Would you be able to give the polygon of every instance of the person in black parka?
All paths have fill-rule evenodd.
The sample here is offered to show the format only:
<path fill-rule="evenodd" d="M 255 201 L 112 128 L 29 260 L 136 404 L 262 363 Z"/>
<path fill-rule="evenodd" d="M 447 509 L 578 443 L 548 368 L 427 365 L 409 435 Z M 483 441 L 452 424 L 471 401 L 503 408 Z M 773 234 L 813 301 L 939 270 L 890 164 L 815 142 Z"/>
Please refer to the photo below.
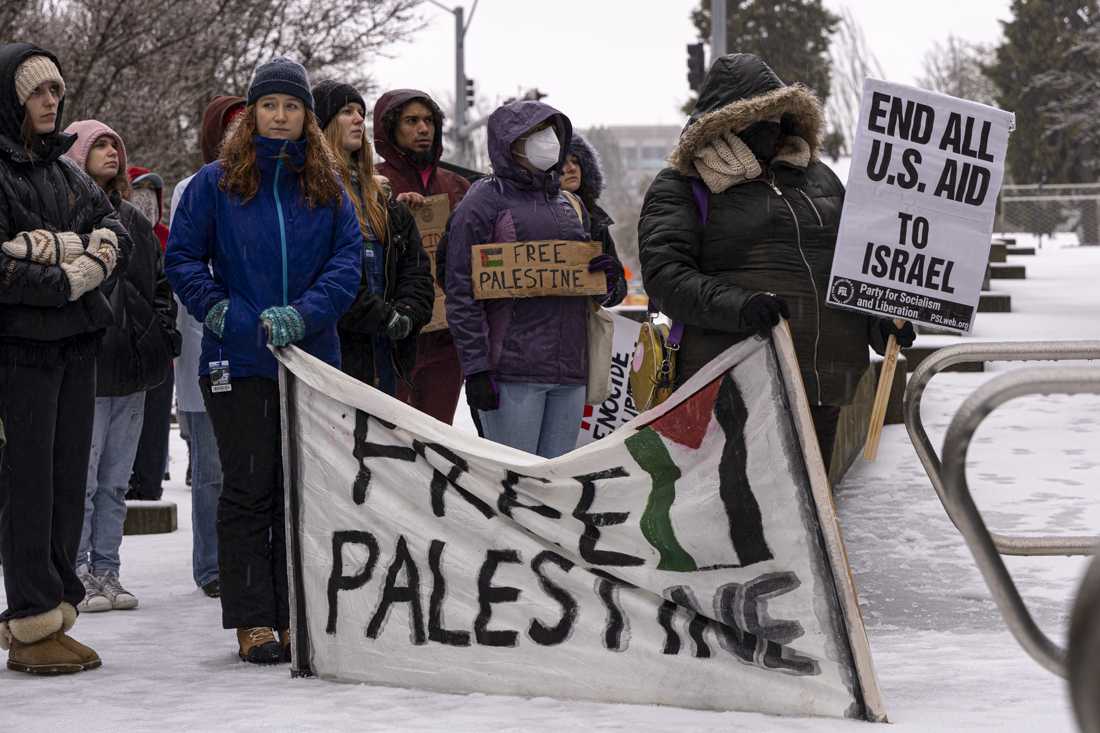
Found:
<path fill-rule="evenodd" d="M 386 178 L 376 175 L 370 147 L 364 137 L 365 101 L 352 85 L 326 80 L 313 87 L 318 120 L 331 147 L 340 157 L 340 176 L 358 214 L 363 240 L 362 282 L 355 301 L 338 323 L 341 346 L 341 368 L 346 373 L 393 396 L 401 383 L 411 389 L 410 379 L 416 360 L 418 333 L 431 319 L 435 295 L 429 259 L 423 248 L 415 220 L 406 205 L 391 198 Z"/>
<path fill-rule="evenodd" d="M 627 295 L 627 283 L 610 230 L 614 222 L 610 216 L 597 202 L 603 190 L 604 183 L 603 172 L 598 153 L 580 134 L 573 133 L 568 148 L 568 153 L 562 170 L 561 183 L 562 190 L 576 195 L 581 201 L 589 214 L 589 237 L 591 241 L 601 242 L 603 246 L 602 254 L 610 258 L 618 270 L 618 277 L 614 278 L 614 290 L 602 304 L 605 308 L 620 304 Z"/>
<path fill-rule="evenodd" d="M 763 60 L 752 54 L 730 54 L 717 59 L 708 73 L 694 111 L 670 159 L 671 167 L 660 172 L 646 194 L 639 223 L 640 259 L 645 290 L 665 314 L 685 325 L 678 358 L 677 385 L 682 384 L 705 364 L 733 344 L 756 333 L 764 335 L 783 318 L 788 318 L 823 457 L 828 468 L 840 409 L 850 402 L 868 362 L 868 344 L 881 352 L 891 332 L 905 345 L 912 344 L 912 326 L 897 329 L 891 321 L 825 307 L 824 302 L 845 191 L 837 176 L 817 158 L 823 127 L 822 106 L 812 91 L 799 84 L 786 86 Z"/>
<path fill-rule="evenodd" d="M 56 56 L 29 43 L 0 45 L 0 391 L 0 415 L 8 442 L 0 469 L 0 543 L 7 607 L 0 615 L 0 647 L 9 648 L 8 667 L 18 671 L 45 673 L 75 672 L 100 666 L 98 654 L 66 636 L 86 591 L 74 569 L 81 530 L 96 388 L 95 359 L 105 328 L 114 322 L 106 291 L 127 265 L 132 243 L 105 193 L 76 165 L 62 156 L 76 138 L 59 132 L 65 86 Z"/>

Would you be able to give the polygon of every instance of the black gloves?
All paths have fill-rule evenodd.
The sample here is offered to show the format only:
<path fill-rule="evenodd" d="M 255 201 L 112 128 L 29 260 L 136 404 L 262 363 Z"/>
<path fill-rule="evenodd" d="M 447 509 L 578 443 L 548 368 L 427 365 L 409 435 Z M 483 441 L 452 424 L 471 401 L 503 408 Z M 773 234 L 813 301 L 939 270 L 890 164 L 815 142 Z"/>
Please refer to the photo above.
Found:
<path fill-rule="evenodd" d="M 771 292 L 758 292 L 751 296 L 747 302 L 742 306 L 740 314 L 740 326 L 742 330 L 754 331 L 763 337 L 767 337 L 771 329 L 778 324 L 781 317 L 785 319 L 789 319 L 789 310 L 786 302 Z"/>
<path fill-rule="evenodd" d="M 494 379 L 491 372 L 483 371 L 469 376 L 466 381 L 466 396 L 468 404 L 471 408 L 483 411 L 492 411 L 499 408 L 499 393 Z"/>
<path fill-rule="evenodd" d="M 879 318 L 872 325 L 880 338 L 870 338 L 872 348 L 880 355 L 884 355 L 888 340 L 891 335 L 895 337 L 900 347 L 905 348 L 912 346 L 916 335 L 913 324 L 907 321 L 901 328 L 897 327 L 891 318 Z"/>
<path fill-rule="evenodd" d="M 399 310 L 394 308 L 390 317 L 386 323 L 385 328 L 385 333 L 387 337 L 394 341 L 399 341 L 408 337 L 412 329 L 412 323 L 410 318 Z"/>
<path fill-rule="evenodd" d="M 594 272 L 601 271 L 605 273 L 607 290 L 606 295 L 608 296 L 615 292 L 618 282 L 624 279 L 624 272 L 623 267 L 617 259 L 607 254 L 600 254 L 588 262 L 588 272 Z"/>

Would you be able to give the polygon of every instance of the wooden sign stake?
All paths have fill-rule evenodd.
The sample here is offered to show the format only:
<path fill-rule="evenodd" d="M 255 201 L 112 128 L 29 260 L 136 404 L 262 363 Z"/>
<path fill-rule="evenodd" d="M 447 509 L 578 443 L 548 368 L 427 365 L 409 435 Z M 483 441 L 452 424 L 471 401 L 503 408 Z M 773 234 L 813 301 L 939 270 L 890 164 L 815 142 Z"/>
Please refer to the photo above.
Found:
<path fill-rule="evenodd" d="M 865 460 L 870 461 L 876 460 L 880 436 L 883 428 L 900 347 L 895 337 L 891 335 L 888 340 L 880 373 L 874 402 L 870 418 L 867 437 L 863 455 Z M 894 324 L 900 329 L 907 322 L 903 319 L 895 319 Z"/>

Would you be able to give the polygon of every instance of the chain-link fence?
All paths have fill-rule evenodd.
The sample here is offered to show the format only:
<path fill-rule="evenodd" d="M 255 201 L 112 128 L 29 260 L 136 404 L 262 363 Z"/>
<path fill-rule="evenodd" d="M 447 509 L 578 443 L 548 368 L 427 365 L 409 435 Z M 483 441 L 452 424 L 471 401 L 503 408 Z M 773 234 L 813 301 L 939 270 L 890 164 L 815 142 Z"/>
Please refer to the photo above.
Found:
<path fill-rule="evenodd" d="M 1027 233 L 1037 236 L 1041 247 L 1043 239 L 1061 233 L 1074 233 L 1080 245 L 1100 245 L 1100 183 L 1086 184 L 1026 184 L 1006 185 L 1002 187 L 995 227 L 998 232 Z"/>

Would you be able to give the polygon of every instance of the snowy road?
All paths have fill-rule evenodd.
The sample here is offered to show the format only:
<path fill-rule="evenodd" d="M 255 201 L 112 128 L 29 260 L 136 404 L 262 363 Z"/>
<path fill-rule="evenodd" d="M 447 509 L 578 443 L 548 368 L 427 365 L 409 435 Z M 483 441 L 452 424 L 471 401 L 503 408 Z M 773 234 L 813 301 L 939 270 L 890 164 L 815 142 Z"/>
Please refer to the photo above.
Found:
<path fill-rule="evenodd" d="M 95 647 L 105 659 L 103 669 L 69 678 L 40 679 L 0 670 L 0 731 L 46 731 L 64 727 L 81 731 L 262 730 L 558 731 L 568 729 L 651 731 L 866 731 L 863 723 L 661 708 L 435 693 L 290 679 L 286 668 L 260 669 L 238 662 L 233 634 L 220 628 L 219 606 L 192 586 L 190 568 L 190 493 L 183 484 L 185 448 L 173 433 L 171 480 L 164 497 L 179 503 L 180 530 L 170 535 L 127 537 L 123 544 L 123 579 L 142 601 L 139 610 L 82 616 L 74 635 Z M 1030 660 L 1007 632 L 958 532 L 954 530 L 934 494 L 901 426 L 886 427 L 878 462 L 857 464 L 837 491 L 838 504 L 887 709 L 896 731 L 1070 731 L 1074 727 L 1063 683 Z M 970 483 L 991 527 L 1005 532 L 1083 534 L 1100 532 L 1100 398 L 1025 398 L 1004 406 L 983 424 L 971 452 Z M 1100 269 L 1100 248 L 1047 249 L 1028 259 L 1029 279 L 998 287 L 1013 294 L 1015 313 L 980 315 L 976 338 L 1100 338 L 1100 310 L 1092 283 Z M 1013 559 L 1009 565 L 1041 626 L 1060 644 L 1067 628 L 1068 602 L 1085 567 L 1082 561 L 1061 558 Z M 925 422 L 936 447 L 960 401 L 992 374 L 942 374 L 932 382 L 925 400 Z"/>

